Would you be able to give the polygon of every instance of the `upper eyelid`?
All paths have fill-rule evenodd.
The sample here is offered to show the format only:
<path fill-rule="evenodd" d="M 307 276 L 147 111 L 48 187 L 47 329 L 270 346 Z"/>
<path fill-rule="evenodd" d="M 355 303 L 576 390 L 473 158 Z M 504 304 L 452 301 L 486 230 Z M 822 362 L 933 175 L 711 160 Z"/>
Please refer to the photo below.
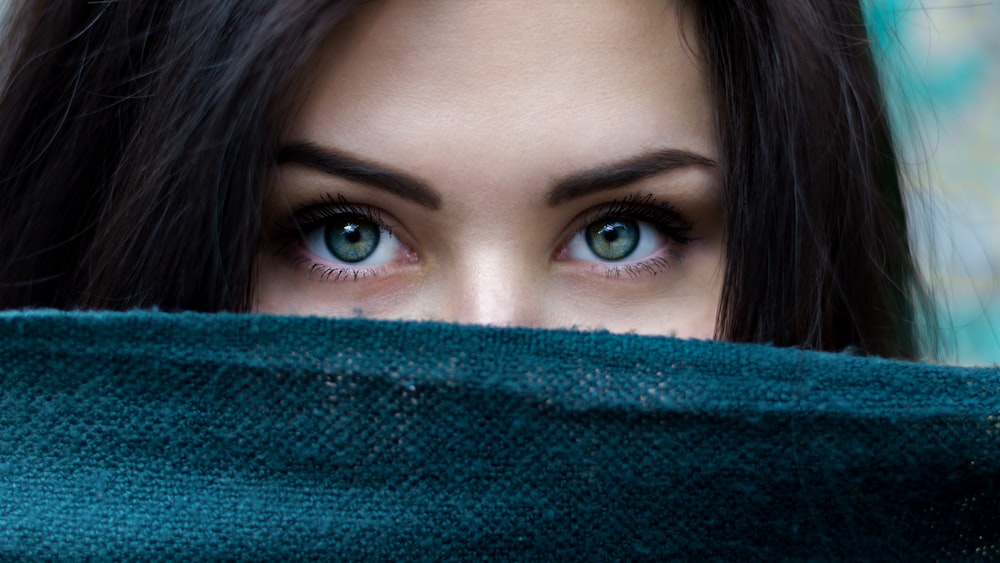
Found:
<path fill-rule="evenodd" d="M 314 227 L 335 216 L 351 215 L 364 218 L 371 221 L 390 234 L 394 234 L 396 226 L 393 222 L 386 220 L 386 212 L 378 207 L 366 204 L 353 203 L 341 194 L 337 194 L 336 199 L 330 194 L 325 194 L 309 203 L 300 206 L 291 210 L 288 220 L 298 226 L 300 234 L 304 234 L 308 230 L 302 227 Z"/>
<path fill-rule="evenodd" d="M 591 207 L 579 215 L 572 223 L 572 233 L 577 233 L 591 223 L 595 221 L 611 218 L 630 218 L 653 224 L 659 227 L 668 226 L 673 234 L 686 234 L 692 229 L 694 224 L 683 215 L 681 211 L 665 200 L 659 200 L 651 194 L 641 194 L 635 193 L 622 199 Z M 693 240 L 693 238 L 685 236 L 684 239 Z"/>
<path fill-rule="evenodd" d="M 351 217 L 358 217 L 370 221 L 382 229 L 392 234 L 396 227 L 384 219 L 381 213 L 376 210 L 360 212 L 352 211 L 348 210 L 331 212 L 327 215 L 323 215 L 323 209 L 308 212 L 308 215 L 299 215 L 294 217 L 298 223 L 304 228 L 304 232 L 322 224 L 331 219 L 344 216 Z"/>
<path fill-rule="evenodd" d="M 291 212 L 291 216 L 298 217 L 326 212 L 330 210 L 335 210 L 340 214 L 355 214 L 363 216 L 367 216 L 371 211 L 376 216 L 381 215 L 382 211 L 379 207 L 363 204 L 353 203 L 341 194 L 333 195 L 329 193 L 325 193 L 319 197 L 314 199 L 309 203 L 293 208 Z"/>

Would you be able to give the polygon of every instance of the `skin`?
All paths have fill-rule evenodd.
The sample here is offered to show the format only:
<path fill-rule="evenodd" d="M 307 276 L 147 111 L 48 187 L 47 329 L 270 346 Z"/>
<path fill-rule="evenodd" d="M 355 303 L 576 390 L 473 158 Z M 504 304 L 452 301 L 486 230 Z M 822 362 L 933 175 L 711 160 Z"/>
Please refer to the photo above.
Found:
<path fill-rule="evenodd" d="M 338 28 L 325 47 L 286 142 L 334 152 L 415 179 L 429 191 L 423 202 L 292 159 L 279 164 L 278 182 L 265 205 L 265 236 L 259 251 L 256 311 L 268 313 L 434 320 L 506 326 L 567 327 L 710 338 L 714 332 L 722 279 L 722 218 L 719 174 L 709 162 L 717 159 L 717 144 L 707 81 L 696 52 L 696 35 L 683 13 L 664 0 L 537 1 L 391 0 L 369 3 Z M 287 241 L 268 226 L 295 224 L 295 210 L 324 200 L 333 212 L 362 208 L 386 222 L 399 245 L 388 262 L 368 267 L 329 263 L 308 235 Z M 687 245 L 650 230 L 656 252 L 606 264 L 596 260 L 578 233 L 605 207 L 639 199 L 656 206 L 667 201 L 689 225 Z M 551 192 L 561 181 L 666 149 L 687 151 L 706 162 L 657 172 L 613 188 L 562 198 Z"/>

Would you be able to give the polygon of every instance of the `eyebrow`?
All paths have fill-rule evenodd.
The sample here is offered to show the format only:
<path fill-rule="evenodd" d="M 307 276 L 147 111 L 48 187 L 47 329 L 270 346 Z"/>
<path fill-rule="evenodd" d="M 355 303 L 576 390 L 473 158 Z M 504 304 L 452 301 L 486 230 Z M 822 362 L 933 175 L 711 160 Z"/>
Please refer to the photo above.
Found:
<path fill-rule="evenodd" d="M 377 188 L 431 209 L 439 209 L 441 205 L 441 195 L 422 181 L 411 176 L 329 148 L 323 147 L 307 142 L 286 145 L 280 148 L 277 159 L 278 165 L 293 163 L 302 165 L 324 173 L 336 176 Z"/>
<path fill-rule="evenodd" d="M 717 163 L 713 159 L 685 150 L 669 148 L 655 150 L 622 160 L 573 174 L 559 180 L 547 195 L 546 200 L 549 206 L 555 206 L 564 202 L 598 192 L 620 188 L 647 178 L 665 174 L 680 169 L 695 166 L 717 168 Z"/>
<path fill-rule="evenodd" d="M 299 142 L 280 147 L 277 160 L 279 164 L 295 163 L 329 174 L 377 188 L 434 210 L 441 208 L 441 195 L 421 180 L 405 173 L 326 147 L 322 147 L 310 142 Z M 658 149 L 619 161 L 575 173 L 558 180 L 546 196 L 546 202 L 550 207 L 597 192 L 616 189 L 649 178 L 692 166 L 717 167 L 716 160 L 682 149 L 665 148 Z"/>

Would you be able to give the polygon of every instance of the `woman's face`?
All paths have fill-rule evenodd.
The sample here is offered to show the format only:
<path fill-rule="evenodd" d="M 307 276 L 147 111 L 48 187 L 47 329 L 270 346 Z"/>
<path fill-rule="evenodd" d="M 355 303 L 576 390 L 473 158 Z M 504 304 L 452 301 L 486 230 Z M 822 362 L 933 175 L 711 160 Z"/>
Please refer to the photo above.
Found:
<path fill-rule="evenodd" d="M 696 58 L 696 34 L 671 3 L 663 0 L 513 1 L 388 0 L 364 5 L 328 42 L 279 161 L 279 183 L 265 204 L 265 239 L 260 248 L 256 311 L 270 313 L 453 321 L 476 324 L 582 328 L 711 338 L 721 291 L 723 227 L 713 114 L 706 77 Z"/>

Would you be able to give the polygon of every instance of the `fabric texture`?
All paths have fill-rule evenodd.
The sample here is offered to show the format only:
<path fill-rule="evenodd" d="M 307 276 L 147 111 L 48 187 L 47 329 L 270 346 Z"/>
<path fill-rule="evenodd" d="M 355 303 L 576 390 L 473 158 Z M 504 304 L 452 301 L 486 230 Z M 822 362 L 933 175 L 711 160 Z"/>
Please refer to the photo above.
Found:
<path fill-rule="evenodd" d="M 202 314 L 33 312 L 0 315 L 0 559 L 261 559 L 772 560 L 1000 560 L 1000 373 L 995 369 L 955 368 L 750 345 L 596 333 L 467 327 L 440 324 Z"/>

